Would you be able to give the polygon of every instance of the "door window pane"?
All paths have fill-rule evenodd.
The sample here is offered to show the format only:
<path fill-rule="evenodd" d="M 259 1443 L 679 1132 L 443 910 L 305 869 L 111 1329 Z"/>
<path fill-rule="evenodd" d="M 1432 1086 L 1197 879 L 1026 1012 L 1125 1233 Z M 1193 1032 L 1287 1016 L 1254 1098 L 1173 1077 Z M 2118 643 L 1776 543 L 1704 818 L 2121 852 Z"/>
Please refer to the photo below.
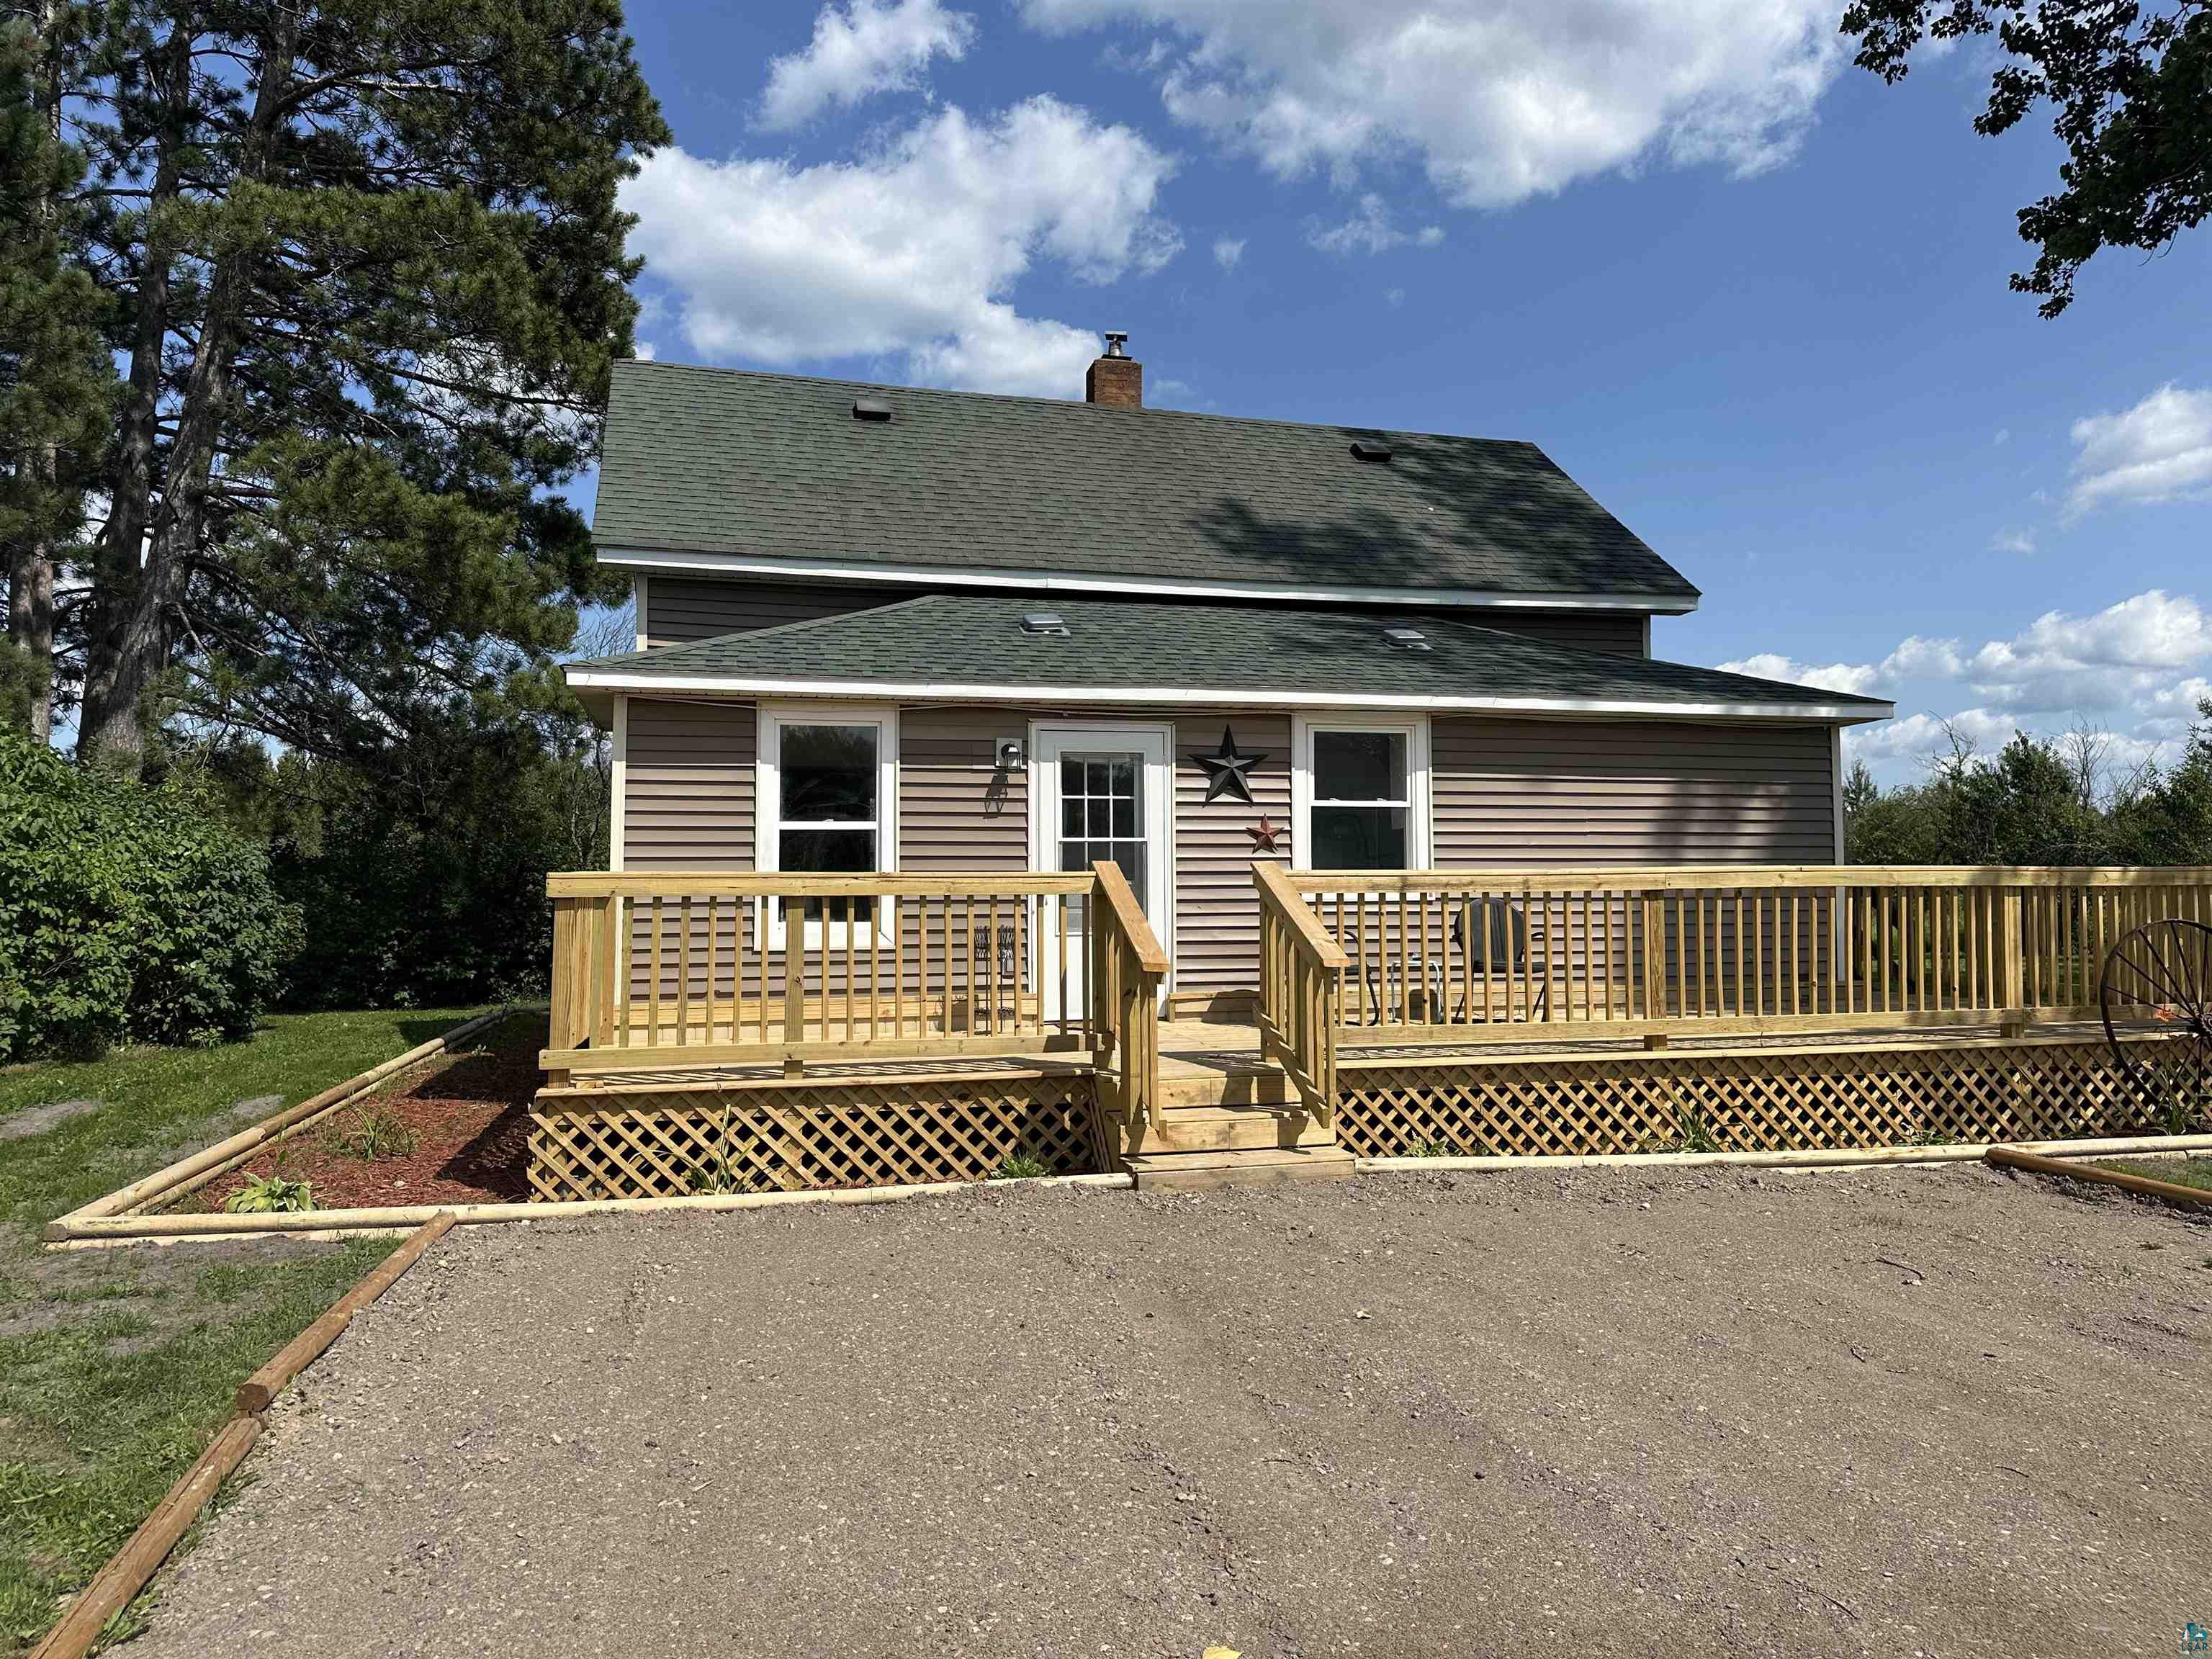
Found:
<path fill-rule="evenodd" d="M 1121 867 L 1141 899 L 1146 890 L 1146 850 L 1144 831 L 1144 771 L 1140 755 L 1123 753 L 1105 755 L 1068 755 L 1062 757 L 1060 777 L 1063 794 L 1058 865 L 1062 871 L 1081 872 L 1097 861 L 1114 861 Z"/>

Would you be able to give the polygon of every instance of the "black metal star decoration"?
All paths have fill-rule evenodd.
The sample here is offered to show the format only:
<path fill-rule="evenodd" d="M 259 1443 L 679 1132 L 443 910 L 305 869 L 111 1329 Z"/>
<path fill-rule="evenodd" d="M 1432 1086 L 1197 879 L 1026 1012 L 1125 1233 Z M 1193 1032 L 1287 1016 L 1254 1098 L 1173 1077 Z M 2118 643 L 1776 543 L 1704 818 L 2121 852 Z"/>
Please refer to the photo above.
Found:
<path fill-rule="evenodd" d="M 1220 748 L 1214 755 L 1196 754 L 1191 757 L 1209 774 L 1209 782 L 1205 799 L 1208 804 L 1226 793 L 1247 804 L 1254 800 L 1248 774 L 1267 757 L 1266 753 L 1242 754 L 1237 747 L 1231 727 L 1224 726 Z"/>

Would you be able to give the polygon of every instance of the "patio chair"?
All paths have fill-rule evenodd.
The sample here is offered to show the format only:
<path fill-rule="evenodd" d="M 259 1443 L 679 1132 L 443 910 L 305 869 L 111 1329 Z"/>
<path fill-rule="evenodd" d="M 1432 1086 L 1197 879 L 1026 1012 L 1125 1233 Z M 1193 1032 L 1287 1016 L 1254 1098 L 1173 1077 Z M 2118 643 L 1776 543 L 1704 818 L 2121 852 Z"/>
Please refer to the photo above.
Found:
<path fill-rule="evenodd" d="M 1527 919 L 1521 907 L 1502 897 L 1484 896 L 1464 900 L 1453 914 L 1450 930 L 1452 949 L 1462 961 L 1468 958 L 1469 921 L 1479 908 L 1485 915 L 1473 927 L 1472 972 L 1486 976 L 1494 970 L 1510 975 L 1518 971 L 1523 982 L 1537 986 L 1532 1017 L 1540 1020 L 1548 1017 L 1548 963 L 1528 957 Z M 1414 956 L 1407 963 L 1408 981 L 1420 985 L 1430 1013 L 1449 1002 L 1453 957 L 1438 957 Z M 1372 1024 L 1382 1024 L 1385 964 L 1377 962 L 1365 970 Z M 1469 1001 L 1462 988 L 1458 1009 L 1446 1012 L 1450 1023 L 1470 1022 Z"/>

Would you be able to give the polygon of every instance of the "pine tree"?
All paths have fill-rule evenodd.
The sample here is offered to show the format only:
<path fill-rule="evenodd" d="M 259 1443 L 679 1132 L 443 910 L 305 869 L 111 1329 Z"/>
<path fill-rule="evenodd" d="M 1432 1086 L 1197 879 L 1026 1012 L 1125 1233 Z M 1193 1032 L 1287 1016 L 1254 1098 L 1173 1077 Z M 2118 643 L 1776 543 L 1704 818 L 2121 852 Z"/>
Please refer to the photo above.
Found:
<path fill-rule="evenodd" d="M 76 216 L 69 202 L 82 171 L 82 157 L 60 138 L 64 70 L 80 44 L 78 10 L 48 0 L 35 16 L 0 21 L 0 550 L 5 550 L 7 635 L 0 653 L 0 722 L 21 727 L 41 744 L 49 738 L 54 702 L 55 589 L 58 562 L 82 526 L 86 480 L 104 442 L 114 379 L 98 328 L 100 295 L 88 276 L 67 258 Z"/>
<path fill-rule="evenodd" d="M 109 289 L 127 380 L 102 481 L 111 502 L 95 556 L 80 751 L 106 764 L 139 765 L 150 720 L 175 708 L 323 753 L 369 751 L 404 733 L 422 708 L 540 694 L 543 660 L 572 636 L 578 600 L 611 595 L 580 514 L 552 492 L 593 458 L 611 361 L 630 350 L 635 307 L 616 191 L 641 152 L 667 137 L 611 0 L 113 1 L 76 95 L 86 112 L 98 214 L 92 269 Z"/>

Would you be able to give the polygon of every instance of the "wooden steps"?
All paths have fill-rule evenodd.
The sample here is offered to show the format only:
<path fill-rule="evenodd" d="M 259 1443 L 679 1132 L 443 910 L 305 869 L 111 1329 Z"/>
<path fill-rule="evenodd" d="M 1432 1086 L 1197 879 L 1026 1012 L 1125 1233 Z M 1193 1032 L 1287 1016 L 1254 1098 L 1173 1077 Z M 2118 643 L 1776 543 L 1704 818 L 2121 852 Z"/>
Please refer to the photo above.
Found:
<path fill-rule="evenodd" d="M 1193 1108 L 1297 1107 L 1298 1099 L 1284 1071 L 1277 1065 L 1249 1056 L 1224 1057 L 1200 1061 L 1180 1058 L 1172 1068 L 1164 1065 L 1159 1084 L 1161 1106 L 1166 1111 Z"/>
<path fill-rule="evenodd" d="M 1196 1191 L 1226 1186 L 1271 1185 L 1308 1181 L 1348 1179 L 1356 1172 L 1352 1155 L 1332 1143 L 1308 1147 L 1249 1149 L 1218 1152 L 1159 1152 L 1133 1155 L 1125 1161 L 1139 1191 Z"/>
<path fill-rule="evenodd" d="M 1334 1133 L 1315 1123 L 1301 1107 L 1173 1107 L 1164 1111 L 1159 1130 L 1142 1122 L 1128 1138 L 1125 1150 L 1134 1154 L 1280 1149 L 1335 1144 Z"/>
<path fill-rule="evenodd" d="M 1231 1184 L 1259 1184 L 1350 1176 L 1352 1158 L 1338 1147 L 1334 1132 L 1310 1116 L 1280 1066 L 1249 1053 L 1187 1053 L 1169 1058 L 1160 1076 L 1161 1124 L 1141 1121 L 1123 1127 L 1122 1158 L 1140 1190 L 1195 1190 Z"/>

